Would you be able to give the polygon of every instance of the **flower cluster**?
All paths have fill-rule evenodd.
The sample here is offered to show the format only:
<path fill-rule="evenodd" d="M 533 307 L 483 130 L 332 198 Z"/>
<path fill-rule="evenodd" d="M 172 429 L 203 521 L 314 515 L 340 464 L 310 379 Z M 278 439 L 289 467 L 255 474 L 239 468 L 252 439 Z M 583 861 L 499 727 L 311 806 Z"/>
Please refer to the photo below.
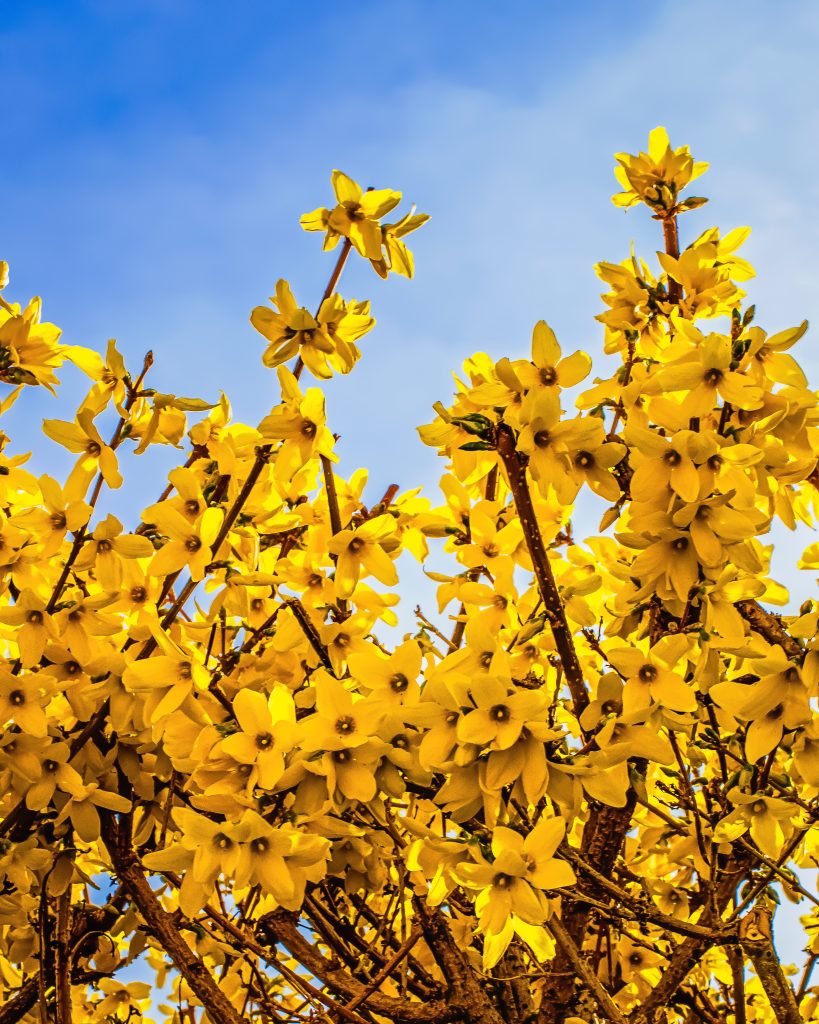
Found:
<path fill-rule="evenodd" d="M 662 224 L 666 250 L 653 269 L 636 258 L 602 265 L 604 350 L 619 363 L 593 379 L 590 355 L 562 347 L 545 320 L 535 324 L 530 345 L 496 361 L 481 352 L 466 361 L 454 397 L 419 434 L 445 461 L 437 499 L 393 486 L 370 494 L 363 470 L 342 478 L 323 390 L 301 380 L 351 372 L 361 354 L 356 343 L 375 325 L 368 302 L 341 299 L 335 288 L 353 250 L 383 275 L 413 276 L 413 261 L 403 239 L 427 219 L 414 213 L 385 225 L 401 193 L 364 189 L 334 171 L 335 204 L 301 218 L 339 256 L 316 312 L 298 305 L 286 280 L 250 320 L 264 339 L 275 402 L 256 426 L 233 422 L 230 404 L 157 393 L 148 385 L 151 357 L 133 374 L 112 341 L 104 356 L 60 343 L 57 328 L 40 323 L 39 303 L 0 309 L 2 415 L 29 384 L 56 388 L 55 368 L 69 359 L 91 385 L 72 418 L 45 420 L 44 434 L 71 455 L 64 480 L 34 473 L 6 435 L 0 435 L 0 981 L 7 1005 L 91 1023 L 142 1017 L 149 994 L 143 982 L 120 982 L 115 973 L 140 958 L 175 995 L 159 1009 L 166 1021 L 266 1019 L 310 1020 L 317 1005 L 337 1019 L 581 1022 L 736 1019 L 771 1020 L 790 982 L 770 965 L 770 893 L 797 899 L 806 891 L 795 869 L 816 864 L 819 805 L 819 601 L 779 615 L 789 595 L 771 571 L 771 530 L 814 524 L 819 513 L 819 401 L 791 352 L 807 325 L 766 333 L 740 287 L 754 272 L 736 252 L 748 232 L 707 230 L 680 251 L 677 218 L 704 202 L 680 194 L 706 168 L 655 129 L 645 154 L 618 156 L 619 206 L 643 203 Z M 153 500 L 127 524 L 105 511 L 105 499 L 153 444 L 185 449 Z M 424 565 L 434 544 L 436 605 L 399 616 L 400 580 L 411 558 Z M 597 535 L 575 537 L 574 506 L 601 514 Z M 816 1020 L 817 993 L 807 975 L 798 999 Z M 799 565 L 816 570 L 819 547 L 811 545 Z M 804 919 L 815 960 L 817 915 Z M 743 956 L 752 959 L 758 975 L 743 982 Z"/>

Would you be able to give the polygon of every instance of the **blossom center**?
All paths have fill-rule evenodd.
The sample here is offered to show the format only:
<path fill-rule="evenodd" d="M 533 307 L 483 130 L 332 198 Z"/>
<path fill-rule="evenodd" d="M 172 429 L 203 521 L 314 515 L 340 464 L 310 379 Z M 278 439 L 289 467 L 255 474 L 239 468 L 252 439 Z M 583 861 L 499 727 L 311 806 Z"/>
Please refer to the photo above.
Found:
<path fill-rule="evenodd" d="M 389 682 L 390 689 L 394 692 L 399 693 L 405 692 L 409 685 L 409 679 L 402 673 L 397 673 L 392 676 Z"/>

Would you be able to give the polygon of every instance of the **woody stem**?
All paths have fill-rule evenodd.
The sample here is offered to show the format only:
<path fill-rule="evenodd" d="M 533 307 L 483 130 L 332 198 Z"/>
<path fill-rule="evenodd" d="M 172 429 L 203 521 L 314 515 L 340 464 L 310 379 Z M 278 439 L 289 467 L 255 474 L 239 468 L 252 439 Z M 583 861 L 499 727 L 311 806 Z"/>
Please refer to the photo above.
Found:
<path fill-rule="evenodd" d="M 516 449 L 514 435 L 508 424 L 500 424 L 497 435 L 497 449 L 506 470 L 510 488 L 533 565 L 535 576 L 546 614 L 553 633 L 558 652 L 572 698 L 574 714 L 579 717 L 589 702 L 581 666 L 575 649 L 574 642 L 545 545 L 538 524 L 526 476 L 526 468 Z"/>

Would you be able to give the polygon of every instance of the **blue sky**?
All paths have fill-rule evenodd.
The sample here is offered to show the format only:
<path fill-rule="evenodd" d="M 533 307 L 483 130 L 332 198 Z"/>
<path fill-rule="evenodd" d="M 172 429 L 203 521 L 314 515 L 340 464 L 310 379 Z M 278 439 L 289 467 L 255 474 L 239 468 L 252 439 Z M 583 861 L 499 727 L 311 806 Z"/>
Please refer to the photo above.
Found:
<path fill-rule="evenodd" d="M 65 2 L 5 0 L 0 28 L 0 95 L 3 99 L 0 256 L 11 263 L 11 299 L 43 294 L 46 316 L 63 327 L 65 341 L 101 347 L 114 336 L 136 369 L 148 347 L 157 354 L 150 381 L 160 390 L 215 399 L 226 388 L 239 418 L 256 423 L 276 398 L 275 380 L 260 365 L 261 340 L 248 324 L 248 314 L 285 275 L 304 304 L 313 306 L 331 267 L 317 237 L 299 231 L 298 215 L 329 200 L 329 172 L 339 166 L 364 184 L 399 188 L 434 218 L 414 239 L 418 278 L 380 282 L 367 266 L 353 264 L 340 289 L 346 297 L 371 297 L 379 327 L 363 342 L 365 357 L 353 376 L 332 382 L 328 405 L 346 469 L 370 465 L 374 501 L 389 483 L 434 485 L 442 467 L 414 435 L 435 400 L 450 397 L 450 372 L 472 351 L 522 355 L 536 319 L 549 319 L 565 347 L 601 351 L 596 259 L 622 260 L 633 238 L 648 256 L 660 245 L 658 226 L 636 211 L 627 215 L 611 206 L 613 152 L 638 148 L 658 122 L 713 166 L 698 188 L 713 201 L 683 223 L 683 243 L 710 225 L 755 227 L 746 251 L 760 275 L 749 287 L 761 324 L 773 331 L 819 315 L 819 107 L 819 7 L 811 2 L 653 2 L 561 4 L 546 2 L 280 2 L 256 0 L 108 0 Z M 71 414 L 67 402 L 29 395 L 12 421 Z M 819 381 L 818 345 L 810 333 L 799 357 Z M 51 443 L 31 435 L 24 440 L 55 465 L 59 454 Z M 127 492 L 112 503 L 124 518 L 132 512 Z M 156 495 L 147 464 L 135 480 Z M 785 555 L 794 556 L 797 544 L 786 538 Z M 80 383 L 68 373 L 69 393 Z"/>
<path fill-rule="evenodd" d="M 369 2 L 347 4 L 241 1 L 231 4 L 178 0 L 12 3 L 0 33 L 0 86 L 6 101 L 0 187 L 5 198 L 1 255 L 12 264 L 12 297 L 43 294 L 46 315 L 64 328 L 66 341 L 102 346 L 113 335 L 135 365 L 149 346 L 158 354 L 151 381 L 162 390 L 213 398 L 225 386 L 240 417 L 255 421 L 268 410 L 276 385 L 259 367 L 260 342 L 246 320 L 252 306 L 266 299 L 279 275 L 289 277 L 299 300 L 312 306 L 332 262 L 298 226 L 298 214 L 329 200 L 328 172 L 337 165 L 368 185 L 398 187 L 434 219 L 415 239 L 418 279 L 381 282 L 363 265 L 345 274 L 343 294 L 372 298 L 379 329 L 365 341 L 366 357 L 354 376 L 332 384 L 329 408 L 346 467 L 373 466 L 373 484 L 434 482 L 441 467 L 415 440 L 414 426 L 428 418 L 431 402 L 450 393 L 450 371 L 470 352 L 521 353 L 535 319 L 546 317 L 567 346 L 599 350 L 597 259 L 622 259 L 633 236 L 649 255 L 658 245 L 657 226 L 640 213 L 625 214 L 611 206 L 613 151 L 638 147 L 657 122 L 714 166 L 701 187 L 714 202 L 687 220 L 692 234 L 713 223 L 755 225 L 749 252 L 761 270 L 754 288 L 763 323 L 775 328 L 802 319 L 814 307 L 819 196 L 815 175 L 818 10 L 812 4 L 744 4 L 741 19 L 725 5 L 631 3 L 623 13 L 610 4 Z M 57 415 L 57 402 L 42 399 L 43 415 Z"/>

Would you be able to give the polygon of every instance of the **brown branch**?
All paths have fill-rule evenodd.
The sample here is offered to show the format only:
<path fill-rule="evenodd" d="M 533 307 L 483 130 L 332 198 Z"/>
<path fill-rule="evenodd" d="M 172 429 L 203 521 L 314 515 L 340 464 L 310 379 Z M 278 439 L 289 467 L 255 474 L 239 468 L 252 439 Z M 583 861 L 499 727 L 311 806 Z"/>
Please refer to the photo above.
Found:
<path fill-rule="evenodd" d="M 767 865 L 769 869 L 767 874 L 749 891 L 733 912 L 732 918 L 735 918 L 754 902 L 757 898 L 771 883 L 787 862 L 806 835 L 815 826 L 812 820 L 802 828 L 796 829 L 780 853 L 776 862 Z M 745 845 L 747 850 L 760 858 L 764 856 L 749 845 Z M 780 875 L 785 883 L 792 886 L 793 884 L 788 877 Z M 816 899 L 809 893 L 808 898 Z"/>
<path fill-rule="evenodd" d="M 503 986 L 503 1001 L 505 1005 L 501 1007 L 503 1018 L 510 1024 L 532 1024 L 537 1018 L 537 1009 L 535 1003 L 531 977 L 527 971 L 523 956 L 524 944 L 514 939 L 495 969 L 495 975 Z"/>
<path fill-rule="evenodd" d="M 413 908 L 424 933 L 425 941 L 450 987 L 450 1002 L 460 1013 L 467 1024 L 502 1024 L 501 1019 L 481 986 L 465 951 L 460 948 L 453 938 L 445 917 L 439 909 L 428 907 L 420 896 L 413 896 Z"/>
<path fill-rule="evenodd" d="M 332 536 L 336 535 L 342 531 L 342 527 L 338 497 L 335 480 L 335 476 L 331 460 L 323 454 L 320 456 L 331 526 Z M 344 599 L 338 599 L 337 603 L 340 614 L 345 618 L 348 614 L 348 602 Z M 331 555 L 333 563 L 337 563 L 338 559 L 336 555 Z"/>
<path fill-rule="evenodd" d="M 677 990 L 711 944 L 702 938 L 687 938 L 673 951 L 658 983 L 644 1001 L 629 1016 L 630 1024 L 653 1024 L 657 1009 L 669 1005 Z M 704 924 L 718 921 L 725 908 L 734 897 L 737 885 L 745 875 L 750 862 L 747 851 L 741 850 L 734 853 L 732 861 L 725 867 L 719 883 L 714 893 L 711 907 L 707 908 L 701 919 Z"/>
<path fill-rule="evenodd" d="M 744 963 L 741 947 L 737 944 L 728 947 L 727 953 L 732 975 L 732 979 L 735 1020 L 736 1024 L 746 1024 L 747 1020 L 745 990 Z"/>
<path fill-rule="evenodd" d="M 17 1024 L 31 1011 L 38 1001 L 39 983 L 36 977 L 27 980 L 13 997 L 0 1006 L 0 1024 Z"/>
<path fill-rule="evenodd" d="M 457 650 L 458 644 L 454 639 L 447 638 L 435 624 L 431 622 L 421 609 L 420 605 L 416 605 L 414 612 L 416 617 L 424 628 L 442 641 L 445 645 L 451 651 Z M 462 625 L 459 618 L 458 625 Z M 465 614 L 462 610 L 461 614 Z"/>
<path fill-rule="evenodd" d="M 343 269 L 352 247 L 352 244 L 349 238 L 345 238 L 340 251 L 338 258 L 317 309 L 317 314 L 320 309 L 324 301 L 332 295 L 340 277 Z M 299 355 L 294 366 L 293 371 L 296 380 L 299 380 L 305 365 L 301 356 Z"/>
<path fill-rule="evenodd" d="M 188 984 L 215 1024 L 244 1024 L 242 1017 L 220 989 L 205 965 L 182 938 L 172 918 L 162 907 L 146 878 L 138 857 L 131 844 L 129 829 L 119 822 L 113 814 L 103 811 L 101 815 L 102 825 L 102 837 L 118 879 L 127 891 L 154 936 L 172 960 L 176 968 Z"/>
<path fill-rule="evenodd" d="M 677 215 L 673 214 L 662 218 L 662 223 L 665 249 L 667 254 L 674 259 L 678 259 L 680 254 Z M 669 275 L 668 282 L 668 301 L 676 305 L 681 301 L 681 285 Z"/>
<path fill-rule="evenodd" d="M 355 1009 L 369 999 L 386 979 L 390 977 L 397 966 L 403 962 L 422 935 L 419 929 L 413 931 L 410 935 L 372 980 L 350 1003 L 346 1004 L 346 1009 L 350 1011 Z"/>
<path fill-rule="evenodd" d="M 80 527 L 74 537 L 72 545 L 57 582 L 52 592 L 46 607 L 46 613 L 51 614 L 54 610 L 65 586 L 72 568 L 79 554 L 88 533 L 88 523 Z M 135 402 L 142 383 L 153 362 L 153 353 L 150 351 L 145 354 L 142 370 L 135 383 L 128 390 L 128 396 L 124 406 L 126 411 L 130 410 Z M 122 433 L 127 419 L 123 416 L 119 419 L 108 447 L 114 450 L 125 440 Z M 104 479 L 101 471 L 97 476 L 89 502 L 90 509 L 94 509 L 100 496 Z"/>
<path fill-rule="evenodd" d="M 268 464 L 273 445 L 268 444 L 257 449 L 256 458 L 240 491 L 224 518 L 222 525 L 211 547 L 211 554 L 215 557 L 234 524 L 259 478 L 264 467 Z M 163 618 L 161 624 L 165 630 L 171 625 L 199 583 L 190 579 L 181 590 L 177 599 Z M 156 648 L 156 640 L 150 639 L 140 653 L 139 658 L 147 657 Z"/>
<path fill-rule="evenodd" d="M 808 988 L 815 964 L 819 958 L 819 953 L 811 953 L 806 960 L 796 995 L 797 1001 L 799 1003 L 806 993 Z M 740 1023 L 745 1024 L 745 1022 Z"/>
<path fill-rule="evenodd" d="M 596 975 L 592 972 L 557 915 L 555 914 L 546 923 L 546 927 L 550 932 L 567 960 L 573 968 L 578 979 L 594 999 L 607 1019 L 618 1024 L 625 1024 L 625 1019 L 607 991 L 603 987 Z"/>
<path fill-rule="evenodd" d="M 37 999 L 39 1006 L 39 1014 L 42 1022 L 48 1021 L 47 994 L 51 984 L 48 979 L 48 974 L 53 973 L 54 965 L 51 920 L 49 912 L 48 893 L 48 880 L 56 864 L 56 860 L 45 875 L 40 887 L 39 900 L 37 912 L 37 931 L 39 954 Z"/>
<path fill-rule="evenodd" d="M 70 941 L 72 910 L 71 905 L 71 887 L 69 882 L 67 890 L 56 898 L 56 926 L 54 952 L 54 965 L 56 996 L 56 1024 L 72 1024 L 71 975 L 70 962 Z"/>
<path fill-rule="evenodd" d="M 264 467 L 268 464 L 273 448 L 271 443 L 257 449 L 256 458 L 240 491 L 226 515 L 222 525 L 211 547 L 212 556 L 215 557 L 251 493 Z M 164 630 L 173 622 L 197 586 L 197 582 L 189 579 L 169 610 L 163 618 L 161 624 Z M 351 243 L 346 239 L 318 307 L 332 294 L 340 276 L 350 250 Z M 156 641 L 152 639 L 145 644 L 139 658 L 147 657 L 156 648 Z M 303 363 L 299 357 L 295 374 L 298 380 Z"/>
<path fill-rule="evenodd" d="M 805 653 L 799 642 L 788 634 L 777 616 L 761 607 L 756 601 L 750 600 L 738 601 L 735 606 L 744 619 L 748 622 L 752 629 L 757 632 L 770 644 L 781 646 L 788 658 L 795 659 L 801 659 Z"/>
<path fill-rule="evenodd" d="M 263 932 L 271 935 L 285 946 L 293 957 L 324 985 L 353 1001 L 360 997 L 358 1005 L 366 999 L 371 1010 L 375 1013 L 400 1022 L 456 1021 L 459 1017 L 459 1008 L 444 1000 L 432 1001 L 424 1003 L 390 997 L 378 992 L 367 993 L 364 985 L 324 956 L 300 931 L 297 917 L 289 912 L 275 911 L 260 918 L 258 925 Z"/>
<path fill-rule="evenodd" d="M 317 988 L 296 972 L 292 970 L 284 963 L 277 961 L 277 966 L 283 977 L 296 991 L 300 991 L 306 997 L 312 1008 L 322 1019 L 326 1020 L 331 1024 L 336 1024 L 341 1021 L 345 1021 L 349 1024 L 364 1024 L 364 1019 L 357 1014 L 348 1010 L 325 992 Z M 335 1021 L 317 1006 L 320 1002 L 335 1012 L 336 1016 Z"/>
<path fill-rule="evenodd" d="M 324 667 L 330 674 L 335 675 L 335 671 L 326 648 L 322 642 L 318 633 L 301 602 L 298 598 L 288 598 L 284 603 L 289 607 L 310 644 Z"/>
<path fill-rule="evenodd" d="M 747 914 L 740 923 L 740 942 L 743 952 L 751 960 L 765 992 L 778 1024 L 802 1024 L 803 1020 L 800 1014 L 793 990 L 783 971 L 782 967 L 773 945 L 771 926 L 771 915 L 767 911 L 757 908 Z"/>
<path fill-rule="evenodd" d="M 501 424 L 497 432 L 497 449 L 505 467 L 513 498 L 532 562 L 536 579 L 546 615 L 552 630 L 572 699 L 574 716 L 579 717 L 589 702 L 582 669 L 575 649 L 574 642 L 543 539 L 537 521 L 526 477 L 526 467 L 515 447 L 514 435 L 509 425 Z"/>
<path fill-rule="evenodd" d="M 734 930 L 723 931 L 706 927 L 664 914 L 653 906 L 636 899 L 590 865 L 574 850 L 566 845 L 560 848 L 559 852 L 576 865 L 581 872 L 588 875 L 596 885 L 611 895 L 618 902 L 612 909 L 612 913 L 622 914 L 624 909 L 628 909 L 635 919 L 648 921 L 665 930 L 713 943 L 735 941 L 736 934 Z M 579 894 L 578 899 L 582 900 L 583 896 Z"/>
<path fill-rule="evenodd" d="M 327 498 L 332 534 L 335 535 L 341 532 L 342 528 L 338 498 L 333 468 L 331 460 L 326 455 L 319 455 L 323 473 Z"/>
<path fill-rule="evenodd" d="M 440 993 L 440 984 L 436 982 L 419 961 L 410 956 L 408 961 L 410 965 L 414 976 L 417 980 L 410 979 L 409 983 L 418 993 L 422 998 L 431 999 Z M 377 931 L 383 920 L 378 914 L 374 913 L 364 900 L 358 899 L 352 894 L 346 894 L 355 907 L 356 913 L 371 925 Z M 367 949 L 366 942 L 355 930 L 351 930 L 347 939 L 363 951 Z M 387 946 L 395 950 L 399 949 L 399 941 L 397 937 L 388 931 L 384 936 L 385 950 Z M 344 917 L 343 911 L 339 919 Z"/>
<path fill-rule="evenodd" d="M 84 948 L 88 946 L 90 938 L 105 934 L 108 928 L 112 926 L 121 913 L 119 893 L 114 893 L 105 907 L 89 906 L 73 915 L 69 940 L 72 951 L 68 959 L 72 984 L 86 984 L 105 975 L 101 972 L 90 972 L 76 965 L 74 961 Z M 0 1007 L 0 1024 L 16 1024 L 24 1018 L 37 1003 L 39 991 L 39 982 L 37 976 L 26 980 Z M 125 965 L 128 961 L 123 959 L 113 970 Z"/>
<path fill-rule="evenodd" d="M 785 885 L 799 893 L 817 906 L 819 906 L 819 898 L 799 883 L 795 876 L 789 874 L 774 861 L 763 854 L 748 842 L 743 836 L 739 836 L 735 841 L 757 860 L 769 868 L 772 874 L 780 879 Z M 801 842 L 802 835 L 800 832 L 799 838 Z M 788 855 L 793 852 L 789 850 Z"/>
<path fill-rule="evenodd" d="M 611 873 L 620 854 L 625 836 L 630 826 L 637 799 L 635 790 L 632 786 L 627 793 L 625 805 L 621 808 L 592 802 L 591 814 L 583 829 L 580 859 L 587 865 L 594 864 L 599 875 L 605 878 Z M 559 945 L 557 954 L 550 966 L 544 988 L 544 999 L 541 1005 L 540 1018 L 541 1024 L 557 1024 L 572 1012 L 571 1008 L 575 992 L 572 965 L 564 948 Z M 565 927 L 575 946 L 582 948 L 590 916 L 591 904 L 582 900 L 582 895 L 596 896 L 601 892 L 593 878 L 591 883 L 580 887 L 579 899 L 563 912 Z"/>

